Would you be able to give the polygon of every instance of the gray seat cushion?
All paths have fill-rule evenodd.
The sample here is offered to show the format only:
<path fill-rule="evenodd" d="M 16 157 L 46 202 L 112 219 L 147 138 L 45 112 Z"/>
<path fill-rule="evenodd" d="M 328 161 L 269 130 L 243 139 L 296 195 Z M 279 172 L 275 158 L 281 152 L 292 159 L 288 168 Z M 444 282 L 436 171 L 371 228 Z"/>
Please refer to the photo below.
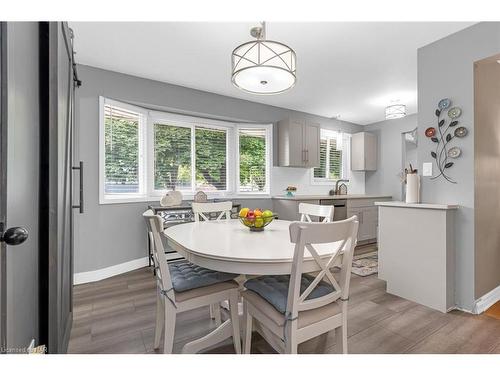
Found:
<path fill-rule="evenodd" d="M 183 292 L 194 289 L 207 286 L 232 280 L 239 275 L 220 272 L 204 268 L 196 265 L 185 260 L 177 262 L 169 263 L 169 267 L 171 278 L 173 288 L 175 292 Z"/>
<path fill-rule="evenodd" d="M 259 295 L 274 307 L 278 311 L 283 314 L 285 314 L 286 310 L 290 277 L 289 275 L 278 275 L 276 276 L 264 276 L 249 280 L 245 283 L 245 287 Z M 307 297 L 306 300 L 321 297 L 334 291 L 334 287 L 322 280 Z M 304 292 L 314 279 L 314 277 L 307 274 L 303 274 L 301 279 L 300 294 Z"/>

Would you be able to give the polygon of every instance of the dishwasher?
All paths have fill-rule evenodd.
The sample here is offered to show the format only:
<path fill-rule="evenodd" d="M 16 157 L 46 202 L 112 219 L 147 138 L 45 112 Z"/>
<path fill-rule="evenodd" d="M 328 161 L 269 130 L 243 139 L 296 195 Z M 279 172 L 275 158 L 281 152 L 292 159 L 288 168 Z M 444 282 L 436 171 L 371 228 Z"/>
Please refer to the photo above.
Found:
<path fill-rule="evenodd" d="M 347 200 L 345 199 L 322 199 L 319 201 L 320 205 L 325 205 L 334 206 L 334 216 L 333 220 L 336 221 L 343 220 L 347 219 L 347 205 L 346 207 Z"/>

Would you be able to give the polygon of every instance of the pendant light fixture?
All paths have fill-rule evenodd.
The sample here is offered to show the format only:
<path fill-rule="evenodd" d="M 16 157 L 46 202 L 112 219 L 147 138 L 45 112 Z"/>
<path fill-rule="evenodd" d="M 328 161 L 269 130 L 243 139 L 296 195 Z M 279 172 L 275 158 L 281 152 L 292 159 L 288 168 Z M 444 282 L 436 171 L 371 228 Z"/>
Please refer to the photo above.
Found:
<path fill-rule="evenodd" d="M 403 104 L 392 104 L 388 106 L 387 106 L 385 110 L 385 117 L 387 120 L 401 118 L 406 116 L 406 106 Z"/>
<path fill-rule="evenodd" d="M 232 53 L 232 83 L 238 88 L 246 92 L 261 95 L 267 95 L 278 94 L 288 90 L 294 86 L 296 81 L 296 54 L 291 48 L 284 44 L 276 41 L 266 40 L 266 27 L 265 22 L 261 22 L 261 26 L 251 28 L 250 33 L 256 40 L 245 43 L 235 48 Z"/>

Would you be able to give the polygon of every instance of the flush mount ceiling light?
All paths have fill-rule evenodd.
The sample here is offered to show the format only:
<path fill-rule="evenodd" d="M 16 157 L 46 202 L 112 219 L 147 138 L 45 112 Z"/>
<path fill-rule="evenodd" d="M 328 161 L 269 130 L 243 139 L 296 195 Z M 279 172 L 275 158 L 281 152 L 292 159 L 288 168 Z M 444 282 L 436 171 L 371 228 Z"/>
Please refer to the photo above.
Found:
<path fill-rule="evenodd" d="M 391 105 L 386 107 L 385 112 L 385 117 L 387 120 L 401 118 L 406 116 L 406 106 L 402 104 L 393 104 Z"/>
<path fill-rule="evenodd" d="M 296 81 L 296 53 L 289 47 L 282 43 L 274 41 L 266 40 L 266 27 L 265 22 L 261 22 L 261 26 L 252 28 L 249 33 L 257 40 L 245 43 L 235 48 L 232 53 L 232 82 L 235 86 L 244 91 L 250 93 L 264 95 L 279 94 L 293 87 Z"/>

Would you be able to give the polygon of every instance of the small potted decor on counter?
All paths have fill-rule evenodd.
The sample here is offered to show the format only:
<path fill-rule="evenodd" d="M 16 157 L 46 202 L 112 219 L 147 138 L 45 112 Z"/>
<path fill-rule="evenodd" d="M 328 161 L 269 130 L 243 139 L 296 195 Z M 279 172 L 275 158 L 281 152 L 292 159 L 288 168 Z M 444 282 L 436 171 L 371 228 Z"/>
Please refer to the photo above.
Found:
<path fill-rule="evenodd" d="M 420 203 L 420 180 L 417 169 L 413 169 L 412 165 L 410 163 L 409 168 L 405 168 L 406 195 L 406 203 Z"/>
<path fill-rule="evenodd" d="M 276 216 L 271 210 L 262 210 L 258 208 L 253 210 L 246 207 L 241 209 L 238 216 L 241 223 L 250 229 L 250 231 L 263 231 L 265 226 L 271 223 Z"/>
<path fill-rule="evenodd" d="M 295 193 L 297 190 L 298 189 L 294 186 L 289 186 L 285 189 L 286 192 L 286 196 L 291 197 L 293 197 Z"/>

